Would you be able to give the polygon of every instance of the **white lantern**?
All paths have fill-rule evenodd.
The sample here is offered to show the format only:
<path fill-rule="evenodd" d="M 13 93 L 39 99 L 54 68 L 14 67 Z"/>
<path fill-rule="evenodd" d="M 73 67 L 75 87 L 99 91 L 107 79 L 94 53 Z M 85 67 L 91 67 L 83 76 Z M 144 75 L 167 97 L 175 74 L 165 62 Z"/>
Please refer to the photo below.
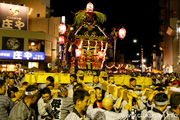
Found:
<path fill-rule="evenodd" d="M 105 54 L 104 51 L 99 51 L 98 53 L 99 59 L 103 59 Z"/>
<path fill-rule="evenodd" d="M 60 34 L 62 35 L 66 33 L 66 25 L 63 23 L 61 23 L 58 28 Z"/>
<path fill-rule="evenodd" d="M 93 12 L 94 6 L 91 2 L 89 2 L 86 7 L 86 12 Z"/>
<path fill-rule="evenodd" d="M 118 33 L 120 39 L 124 39 L 126 35 L 126 29 L 125 28 L 121 28 L 119 31 L 119 35 Z"/>
<path fill-rule="evenodd" d="M 76 57 L 81 57 L 81 55 L 82 51 L 80 49 L 76 49 L 75 51 L 76 53 Z"/>

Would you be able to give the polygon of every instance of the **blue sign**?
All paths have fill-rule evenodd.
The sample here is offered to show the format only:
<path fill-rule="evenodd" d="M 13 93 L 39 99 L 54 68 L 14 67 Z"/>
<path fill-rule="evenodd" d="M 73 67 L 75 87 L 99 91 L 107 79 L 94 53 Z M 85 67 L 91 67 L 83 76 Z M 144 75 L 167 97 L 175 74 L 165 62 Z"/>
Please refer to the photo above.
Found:
<path fill-rule="evenodd" d="M 4 50 L 0 50 L 0 59 L 16 60 L 41 60 L 41 61 L 45 60 L 45 52 L 37 52 L 23 51 L 18 51 Z"/>

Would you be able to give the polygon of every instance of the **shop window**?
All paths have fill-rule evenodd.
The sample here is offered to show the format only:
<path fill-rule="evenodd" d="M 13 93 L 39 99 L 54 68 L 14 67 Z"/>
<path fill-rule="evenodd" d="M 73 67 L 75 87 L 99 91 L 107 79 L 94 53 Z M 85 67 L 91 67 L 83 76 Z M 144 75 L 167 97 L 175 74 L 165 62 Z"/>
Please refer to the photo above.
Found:
<path fill-rule="evenodd" d="M 28 68 L 33 68 L 34 67 L 39 68 L 39 63 L 37 62 L 28 62 Z"/>
<path fill-rule="evenodd" d="M 35 51 L 40 52 L 44 52 L 44 42 L 42 41 L 31 41 L 30 39 L 28 46 L 29 47 L 29 51 Z"/>

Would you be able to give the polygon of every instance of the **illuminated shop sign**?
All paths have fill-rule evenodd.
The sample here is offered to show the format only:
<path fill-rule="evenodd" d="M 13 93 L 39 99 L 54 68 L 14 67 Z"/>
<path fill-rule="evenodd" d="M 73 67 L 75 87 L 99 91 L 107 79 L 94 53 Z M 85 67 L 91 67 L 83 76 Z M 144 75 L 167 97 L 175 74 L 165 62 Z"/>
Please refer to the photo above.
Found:
<path fill-rule="evenodd" d="M 16 29 L 21 30 L 27 30 L 28 13 L 28 7 L 15 5 L 3 3 L 0 3 L 0 28 Z"/>
<path fill-rule="evenodd" d="M 45 60 L 45 52 L 36 52 L 22 51 L 18 51 L 4 50 L 0 50 L 0 59 L 16 60 L 41 60 L 41 61 Z"/>

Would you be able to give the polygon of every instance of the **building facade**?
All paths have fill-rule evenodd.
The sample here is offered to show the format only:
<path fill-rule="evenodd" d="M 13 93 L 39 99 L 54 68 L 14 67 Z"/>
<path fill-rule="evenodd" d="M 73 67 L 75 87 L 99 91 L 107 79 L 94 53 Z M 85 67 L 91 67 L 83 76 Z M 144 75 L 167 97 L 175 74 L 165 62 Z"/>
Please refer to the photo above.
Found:
<path fill-rule="evenodd" d="M 50 0 L 30 0 L 32 1 L 26 0 L 0 0 L 0 9 L 1 13 L 0 22 L 0 71 L 15 71 L 17 65 L 25 66 L 29 68 L 36 67 L 41 69 L 47 71 L 55 68 L 55 62 L 57 58 L 57 43 L 59 34 L 58 31 L 58 26 L 60 22 L 60 17 L 50 17 L 50 12 L 52 11 L 50 8 Z"/>
<path fill-rule="evenodd" d="M 160 48 L 161 52 L 162 50 L 163 62 L 162 69 L 166 72 L 175 72 L 180 73 L 179 61 L 180 49 L 180 44 L 179 39 L 180 41 L 180 35 L 178 30 L 178 26 L 180 26 L 178 23 L 178 21 L 180 17 L 180 1 L 178 0 L 159 0 L 160 10 Z"/>

